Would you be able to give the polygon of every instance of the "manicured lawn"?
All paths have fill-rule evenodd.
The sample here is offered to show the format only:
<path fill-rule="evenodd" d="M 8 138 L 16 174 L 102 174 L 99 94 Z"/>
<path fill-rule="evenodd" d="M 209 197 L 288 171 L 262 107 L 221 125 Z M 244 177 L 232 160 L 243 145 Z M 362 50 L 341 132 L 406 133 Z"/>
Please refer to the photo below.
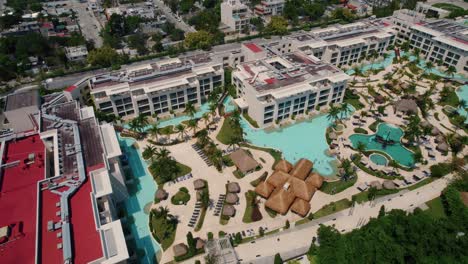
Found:
<path fill-rule="evenodd" d="M 233 170 L 233 174 L 237 179 L 241 179 L 246 175 L 244 174 L 240 171 L 239 170 L 235 170 L 234 172 Z"/>
<path fill-rule="evenodd" d="M 426 205 L 430 208 L 425 212 L 427 213 L 433 217 L 436 218 L 442 218 L 446 217 L 444 206 L 440 197 L 438 197 L 434 199 L 427 202 Z"/>
<path fill-rule="evenodd" d="M 352 186 L 356 183 L 357 179 L 357 177 L 354 177 L 354 178 L 347 181 L 342 181 L 340 180 L 331 182 L 327 182 L 325 181 L 320 189 L 320 191 L 321 191 L 328 194 L 335 194 L 343 191 L 348 188 Z"/>
<path fill-rule="evenodd" d="M 188 204 L 186 203 L 190 200 L 190 196 L 189 193 L 183 190 L 179 190 L 171 199 L 171 203 L 175 205 L 183 205 Z"/>
<path fill-rule="evenodd" d="M 359 100 L 359 96 L 357 95 L 352 94 L 352 93 L 348 88 L 345 93 L 344 100 L 344 102 L 352 105 L 356 110 L 360 110 L 360 109 L 364 108 L 364 106 Z"/>
<path fill-rule="evenodd" d="M 314 218 L 318 218 L 326 216 L 345 209 L 351 207 L 351 201 L 347 199 L 343 199 L 338 201 L 330 203 L 331 204 L 326 205 L 316 212 L 314 214 Z"/>
<path fill-rule="evenodd" d="M 249 183 L 254 187 L 255 187 L 261 183 L 259 182 L 265 181 L 268 175 L 267 171 L 266 173 L 265 171 L 261 176 L 254 180 Z"/>
<path fill-rule="evenodd" d="M 255 209 L 253 204 L 253 200 L 254 200 L 256 196 L 254 191 L 249 191 L 245 193 L 246 201 L 246 207 L 243 218 L 243 222 L 246 223 L 250 223 L 255 221 L 253 218 L 253 214 Z"/>
<path fill-rule="evenodd" d="M 413 190 L 421 187 L 432 182 L 433 180 L 434 182 L 434 178 L 429 178 L 425 179 L 407 188 L 410 190 Z"/>
<path fill-rule="evenodd" d="M 459 107 L 458 106 L 459 98 L 456 93 L 455 90 L 456 89 L 450 89 L 450 92 L 447 94 L 448 95 L 441 98 L 440 105 L 449 105 L 455 108 Z"/>
<path fill-rule="evenodd" d="M 358 203 L 361 203 L 369 201 L 369 191 L 365 191 L 358 194 L 352 196 L 355 197 L 355 201 Z M 377 190 L 376 193 L 375 198 L 379 198 L 379 197 L 396 193 L 400 191 L 401 190 L 396 189 L 390 190 L 384 189 L 380 189 L 382 190 Z"/>
<path fill-rule="evenodd" d="M 255 128 L 258 128 L 259 127 L 256 121 L 251 118 L 247 113 L 243 113 L 242 115 L 250 124 L 252 126 Z"/>
<path fill-rule="evenodd" d="M 364 134 L 368 134 L 367 130 L 363 128 L 357 127 L 359 128 L 354 128 L 353 132 L 354 131 L 356 133 Z"/>
<path fill-rule="evenodd" d="M 199 231 L 202 227 L 204 222 L 204 220 L 206 213 L 206 208 L 202 208 L 200 214 L 200 216 L 194 230 L 195 232 Z"/>
<path fill-rule="evenodd" d="M 174 225 L 169 222 L 168 219 L 157 217 L 155 215 L 152 211 L 150 214 L 150 229 L 154 237 L 162 247 L 165 250 L 169 248 L 173 243 L 174 241 L 177 228 L 177 224 Z"/>
<path fill-rule="evenodd" d="M 435 3 L 437 4 L 433 4 L 432 6 L 443 9 L 449 11 L 463 11 L 464 9 L 462 7 L 448 3 Z"/>
<path fill-rule="evenodd" d="M 192 170 L 190 167 L 178 162 L 177 161 L 178 173 L 174 174 L 172 178 L 173 179 L 175 179 L 181 176 L 183 176 L 191 172 Z M 156 181 L 158 185 L 162 185 L 166 182 L 164 182 L 162 180 L 150 166 L 148 169 Z"/>
<path fill-rule="evenodd" d="M 220 141 L 222 143 L 227 145 L 230 144 L 231 140 L 231 138 L 236 135 L 234 135 L 234 131 L 235 131 L 232 126 L 229 118 L 226 118 L 224 121 L 222 126 L 221 129 L 216 137 L 216 139 Z"/>

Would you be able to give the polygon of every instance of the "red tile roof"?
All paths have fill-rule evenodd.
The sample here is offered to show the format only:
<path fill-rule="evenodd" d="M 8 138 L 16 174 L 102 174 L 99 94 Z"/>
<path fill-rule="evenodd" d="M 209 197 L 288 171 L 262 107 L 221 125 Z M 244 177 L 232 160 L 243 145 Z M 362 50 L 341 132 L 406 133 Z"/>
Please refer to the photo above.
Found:
<path fill-rule="evenodd" d="M 0 188 L 0 226 L 5 226 L 14 223 L 20 223 L 23 236 L 18 236 L 17 239 L 12 238 L 0 248 L 0 263 L 34 263 L 35 259 L 36 219 L 37 195 L 37 181 L 44 179 L 44 165 L 43 167 L 44 146 L 42 141 L 37 134 L 17 141 L 8 143 L 4 160 L 5 163 L 16 161 L 20 161 L 19 165 L 4 169 L 3 179 Z M 26 166 L 24 162 L 30 153 L 35 153 L 35 162 Z"/>
<path fill-rule="evenodd" d="M 246 43 L 248 44 L 243 44 L 248 48 L 253 52 L 256 53 L 263 51 L 263 49 L 257 45 L 253 43 Z"/>
<path fill-rule="evenodd" d="M 71 92 L 77 88 L 77 86 L 73 85 L 71 86 L 69 86 L 69 87 L 65 89 L 65 91 L 70 92 Z"/>

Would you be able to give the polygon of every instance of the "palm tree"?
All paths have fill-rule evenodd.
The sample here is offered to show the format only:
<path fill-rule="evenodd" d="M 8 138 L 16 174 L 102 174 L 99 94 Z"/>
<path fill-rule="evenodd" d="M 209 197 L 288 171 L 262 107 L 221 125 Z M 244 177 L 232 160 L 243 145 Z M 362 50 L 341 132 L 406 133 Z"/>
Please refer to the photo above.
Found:
<path fill-rule="evenodd" d="M 129 123 L 129 128 L 131 131 L 139 133 L 141 130 L 142 129 L 140 124 L 137 118 L 132 119 Z"/>
<path fill-rule="evenodd" d="M 189 103 L 186 104 L 185 108 L 184 113 L 188 114 L 189 116 L 193 118 L 196 112 L 196 110 L 193 104 L 189 102 Z"/>
<path fill-rule="evenodd" d="M 463 109 L 467 108 L 467 104 L 466 100 L 462 99 L 460 100 L 459 100 L 457 104 L 457 108 Z"/>
<path fill-rule="evenodd" d="M 184 139 L 185 131 L 185 126 L 183 124 L 179 123 L 176 127 L 176 129 L 179 134 L 181 138 L 182 141 Z"/>
<path fill-rule="evenodd" d="M 342 120 L 343 118 L 343 117 L 348 115 L 350 111 L 349 104 L 345 102 L 343 103 L 342 103 L 339 109 L 341 114 L 340 117 Z"/>
<path fill-rule="evenodd" d="M 170 158 L 170 151 L 168 149 L 164 148 L 160 148 L 155 154 L 157 158 L 157 160 L 165 160 L 169 158 Z"/>
<path fill-rule="evenodd" d="M 207 129 L 203 129 L 198 132 L 197 137 L 198 141 L 197 141 L 199 145 L 203 146 L 207 145 L 209 141 Z"/>
<path fill-rule="evenodd" d="M 419 60 L 419 58 L 421 51 L 419 48 L 415 48 L 413 51 L 413 53 L 416 58 L 416 60 Z"/>
<path fill-rule="evenodd" d="M 209 110 L 210 114 L 212 117 L 213 119 L 216 115 L 216 111 L 217 107 L 216 103 L 210 102 L 209 106 Z"/>
<path fill-rule="evenodd" d="M 149 156 L 150 161 L 152 162 L 154 161 L 154 157 L 156 153 L 156 149 L 155 147 L 151 145 L 147 145 L 144 150 L 143 153 L 146 153 L 146 156 Z"/>
<path fill-rule="evenodd" d="M 357 150 L 362 153 L 363 152 L 365 151 L 366 147 L 366 145 L 364 143 L 360 142 L 359 141 L 356 147 Z"/>
<path fill-rule="evenodd" d="M 187 126 L 193 130 L 194 136 L 196 133 L 196 129 L 198 128 L 198 124 L 197 120 L 193 119 L 190 119 L 188 122 Z"/>
<path fill-rule="evenodd" d="M 445 74 L 451 77 L 453 77 L 456 72 L 456 68 L 454 66 L 450 66 L 445 70 Z"/>
<path fill-rule="evenodd" d="M 429 62 L 426 63 L 426 71 L 428 72 L 432 72 L 430 71 L 434 68 L 434 64 L 433 63 L 429 61 Z"/>
<path fill-rule="evenodd" d="M 158 136 L 159 132 L 158 123 L 154 123 L 147 131 L 151 137 L 154 137 L 158 142 Z"/>
<path fill-rule="evenodd" d="M 329 110 L 327 115 L 327 119 L 330 121 L 334 122 L 333 123 L 337 120 L 340 113 L 340 109 L 337 107 L 333 105 L 332 105 Z"/>
<path fill-rule="evenodd" d="M 389 164 L 393 169 L 394 172 L 398 173 L 398 163 L 393 159 L 391 159 Z"/>
<path fill-rule="evenodd" d="M 210 115 L 208 113 L 204 113 L 202 116 L 203 121 L 204 120 L 206 126 L 208 124 L 210 119 Z"/>
<path fill-rule="evenodd" d="M 361 75 L 362 73 L 361 68 L 357 66 L 355 66 L 353 67 L 354 75 L 353 81 L 355 81 L 356 77 Z"/>

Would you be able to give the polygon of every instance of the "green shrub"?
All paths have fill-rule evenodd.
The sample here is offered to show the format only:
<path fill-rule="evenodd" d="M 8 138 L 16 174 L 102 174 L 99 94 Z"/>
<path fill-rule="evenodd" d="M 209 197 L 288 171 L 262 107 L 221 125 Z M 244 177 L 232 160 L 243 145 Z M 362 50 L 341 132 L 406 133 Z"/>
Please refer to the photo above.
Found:
<path fill-rule="evenodd" d="M 354 128 L 354 132 L 357 133 L 364 134 L 368 134 L 367 130 L 359 127 L 358 128 Z"/>
<path fill-rule="evenodd" d="M 430 168 L 432 178 L 433 177 L 439 178 L 448 174 L 453 171 L 451 165 L 448 163 L 440 163 L 438 164 L 432 165 Z"/>

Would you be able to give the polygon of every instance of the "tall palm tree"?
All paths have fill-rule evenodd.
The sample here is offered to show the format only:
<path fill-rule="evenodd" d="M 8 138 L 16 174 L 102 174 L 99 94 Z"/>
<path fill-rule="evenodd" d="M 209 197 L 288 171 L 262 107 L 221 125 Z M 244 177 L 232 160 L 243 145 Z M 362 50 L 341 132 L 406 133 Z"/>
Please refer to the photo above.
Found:
<path fill-rule="evenodd" d="M 202 116 L 203 121 L 204 120 L 206 126 L 209 122 L 210 120 L 210 115 L 208 113 L 204 113 Z"/>
<path fill-rule="evenodd" d="M 445 70 L 445 74 L 446 74 L 451 77 L 453 77 L 456 72 L 456 68 L 454 66 L 450 66 Z"/>
<path fill-rule="evenodd" d="M 197 120 L 193 119 L 190 119 L 188 122 L 187 126 L 192 129 L 194 134 L 196 133 L 196 129 L 198 128 L 198 124 Z"/>
<path fill-rule="evenodd" d="M 340 119 L 342 119 L 349 114 L 350 111 L 349 104 L 345 102 L 343 103 L 342 103 L 339 109 L 340 111 Z"/>
<path fill-rule="evenodd" d="M 156 153 L 156 149 L 155 147 L 151 145 L 147 145 L 144 150 L 143 153 L 148 153 L 146 154 L 150 157 L 150 161 L 153 162 L 154 160 L 155 155 Z"/>
<path fill-rule="evenodd" d="M 432 72 L 430 71 L 434 68 L 434 64 L 430 61 L 426 63 L 426 72 Z"/>
<path fill-rule="evenodd" d="M 155 154 L 158 160 L 164 160 L 170 158 L 170 154 L 171 154 L 169 150 L 165 148 L 160 148 Z"/>
<path fill-rule="evenodd" d="M 137 118 L 133 118 L 135 119 L 130 120 L 129 124 L 129 128 L 131 131 L 139 133 L 141 130 L 141 126 Z"/>
<path fill-rule="evenodd" d="M 216 111 L 217 107 L 216 103 L 210 102 L 209 107 L 209 111 L 212 118 L 214 118 L 216 115 Z"/>
<path fill-rule="evenodd" d="M 332 105 L 329 110 L 327 115 L 327 119 L 333 122 L 334 124 L 336 120 L 337 120 L 340 113 L 340 109 L 337 107 L 333 105 Z"/>
<path fill-rule="evenodd" d="M 357 66 L 355 66 L 353 67 L 354 75 L 353 81 L 355 81 L 356 77 L 361 75 L 362 73 L 361 68 Z"/>
<path fill-rule="evenodd" d="M 179 123 L 176 127 L 176 129 L 179 134 L 181 138 L 182 141 L 184 139 L 185 131 L 185 126 L 183 124 Z"/>
<path fill-rule="evenodd" d="M 457 108 L 463 109 L 467 108 L 467 101 L 463 99 L 459 100 L 457 104 Z"/>
<path fill-rule="evenodd" d="M 151 137 L 154 137 L 158 142 L 158 136 L 159 132 L 158 123 L 154 123 L 147 131 Z"/>
<path fill-rule="evenodd" d="M 189 116 L 193 118 L 196 112 L 196 110 L 193 104 L 189 102 L 189 103 L 186 104 L 185 108 L 184 113 L 188 114 Z"/>

